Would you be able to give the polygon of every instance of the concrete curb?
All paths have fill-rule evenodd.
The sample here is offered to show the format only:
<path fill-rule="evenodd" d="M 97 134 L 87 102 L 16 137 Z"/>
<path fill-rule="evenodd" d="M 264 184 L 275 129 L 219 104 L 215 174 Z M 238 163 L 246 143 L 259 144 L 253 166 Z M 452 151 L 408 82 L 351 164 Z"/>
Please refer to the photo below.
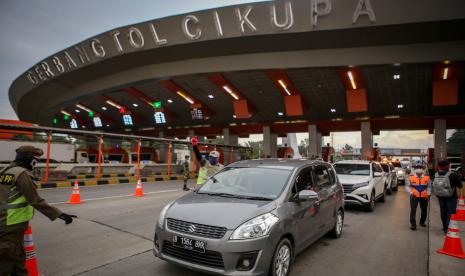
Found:
<path fill-rule="evenodd" d="M 137 183 L 137 177 L 133 177 L 121 178 L 112 178 L 104 179 L 96 180 L 98 179 L 86 180 L 78 180 L 79 186 L 86 186 L 109 185 L 113 185 L 124 184 Z M 62 181 L 43 183 L 37 182 L 36 184 L 39 189 L 60 188 L 66 188 L 73 187 L 75 179 L 71 179 L 73 180 Z M 166 176 L 159 176 L 141 177 L 141 182 L 155 182 L 162 181 L 179 180 L 183 180 L 185 177 L 178 175 L 170 176 L 164 175 Z"/>

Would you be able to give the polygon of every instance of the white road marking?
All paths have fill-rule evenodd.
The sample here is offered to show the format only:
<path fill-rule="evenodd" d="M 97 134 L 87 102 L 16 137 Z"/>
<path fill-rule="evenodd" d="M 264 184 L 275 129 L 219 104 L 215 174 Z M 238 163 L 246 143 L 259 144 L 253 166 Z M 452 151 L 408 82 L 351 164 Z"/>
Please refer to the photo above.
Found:
<path fill-rule="evenodd" d="M 130 195 L 123 195 L 106 197 L 98 198 L 94 198 L 82 200 L 83 202 L 90 201 L 102 200 L 109 199 L 127 197 L 131 197 L 135 196 L 132 194 L 128 194 Z M 162 190 L 164 191 L 148 192 L 144 192 L 144 195 L 158 194 L 163 193 L 173 192 L 178 191 L 182 191 L 180 190 Z M 69 201 L 64 201 L 66 202 L 58 202 L 50 203 L 48 204 L 53 205 L 64 204 L 68 202 Z"/>

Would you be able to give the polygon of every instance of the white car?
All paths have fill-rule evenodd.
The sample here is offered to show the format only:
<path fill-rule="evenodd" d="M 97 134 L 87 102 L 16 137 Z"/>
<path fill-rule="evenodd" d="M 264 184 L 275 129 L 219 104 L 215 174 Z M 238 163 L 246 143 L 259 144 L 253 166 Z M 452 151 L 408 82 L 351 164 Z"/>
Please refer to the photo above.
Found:
<path fill-rule="evenodd" d="M 373 211 L 376 199 L 385 202 L 386 196 L 386 189 L 387 177 L 381 166 L 378 162 L 354 160 L 347 160 L 334 163 L 334 167 L 338 175 L 340 181 L 344 188 L 345 202 L 348 205 L 356 205 L 363 206 L 368 211 Z"/>

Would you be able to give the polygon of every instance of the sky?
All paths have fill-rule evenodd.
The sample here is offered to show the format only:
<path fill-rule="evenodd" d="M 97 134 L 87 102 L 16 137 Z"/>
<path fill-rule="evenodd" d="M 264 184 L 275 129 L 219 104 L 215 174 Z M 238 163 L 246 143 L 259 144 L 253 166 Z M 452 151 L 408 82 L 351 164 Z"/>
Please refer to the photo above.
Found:
<path fill-rule="evenodd" d="M 251 0 L 134 0 L 81 0 L 77 1 L 67 0 L 0 0 L 0 119 L 18 119 L 8 100 L 8 90 L 13 80 L 40 60 L 62 50 L 67 47 L 93 36 L 117 27 L 158 18 L 200 10 L 249 2 L 259 2 Z M 426 131 L 416 131 L 412 132 L 400 131 L 382 132 L 373 139 L 383 147 L 422 148 L 432 147 L 433 142 L 432 136 Z M 333 138 L 335 146 L 342 146 L 346 143 L 356 147 L 360 147 L 360 133 L 355 131 L 350 133 L 336 133 Z M 253 135 L 250 140 L 260 140 L 262 135 Z M 298 140 L 306 138 L 307 134 L 297 134 Z M 327 137 L 324 142 L 330 142 Z"/>

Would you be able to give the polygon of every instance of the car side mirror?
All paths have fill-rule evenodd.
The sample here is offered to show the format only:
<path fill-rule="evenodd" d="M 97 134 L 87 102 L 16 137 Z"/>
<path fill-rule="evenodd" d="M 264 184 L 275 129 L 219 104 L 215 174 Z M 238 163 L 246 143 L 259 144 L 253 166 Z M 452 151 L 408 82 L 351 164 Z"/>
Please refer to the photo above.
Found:
<path fill-rule="evenodd" d="M 374 177 L 381 177 L 382 175 L 382 173 L 380 172 L 374 172 Z"/>
<path fill-rule="evenodd" d="M 318 200 L 318 195 L 315 191 L 309 190 L 303 190 L 298 193 L 298 200 L 301 201 L 314 201 Z"/>

